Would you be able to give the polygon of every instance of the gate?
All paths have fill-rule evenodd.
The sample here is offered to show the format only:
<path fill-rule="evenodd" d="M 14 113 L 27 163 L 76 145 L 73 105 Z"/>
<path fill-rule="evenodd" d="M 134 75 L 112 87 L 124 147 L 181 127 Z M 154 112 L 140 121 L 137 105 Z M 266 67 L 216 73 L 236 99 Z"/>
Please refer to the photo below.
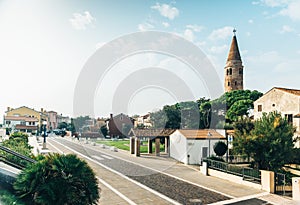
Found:
<path fill-rule="evenodd" d="M 292 183 L 291 179 L 288 179 L 286 175 L 286 174 L 279 173 L 275 173 L 275 193 L 279 195 L 288 196 L 292 197 Z"/>

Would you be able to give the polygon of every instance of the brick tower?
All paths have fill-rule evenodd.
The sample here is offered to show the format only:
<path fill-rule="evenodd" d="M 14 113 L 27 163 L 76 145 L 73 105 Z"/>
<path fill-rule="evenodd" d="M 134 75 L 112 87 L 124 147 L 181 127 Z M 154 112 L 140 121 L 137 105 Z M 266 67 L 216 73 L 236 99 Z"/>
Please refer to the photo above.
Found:
<path fill-rule="evenodd" d="M 225 80 L 224 84 L 225 92 L 229 92 L 235 90 L 243 90 L 243 67 L 241 58 L 239 50 L 236 36 L 235 32 L 237 30 L 233 29 L 234 35 L 232 39 L 230 49 L 227 60 L 225 68 Z"/>

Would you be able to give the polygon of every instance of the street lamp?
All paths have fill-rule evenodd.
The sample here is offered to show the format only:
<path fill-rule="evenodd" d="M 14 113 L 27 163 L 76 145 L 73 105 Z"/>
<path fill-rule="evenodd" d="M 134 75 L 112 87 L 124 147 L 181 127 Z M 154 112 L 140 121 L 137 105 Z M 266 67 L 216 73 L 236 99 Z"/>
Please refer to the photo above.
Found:
<path fill-rule="evenodd" d="M 212 135 L 209 131 L 207 134 L 207 135 L 209 143 L 209 158 L 211 153 L 210 151 L 211 147 L 210 143 L 211 145 L 210 140 Z"/>
<path fill-rule="evenodd" d="M 43 121 L 42 124 L 42 130 L 44 139 L 43 142 L 43 149 L 47 149 L 46 144 L 46 129 L 47 121 Z"/>

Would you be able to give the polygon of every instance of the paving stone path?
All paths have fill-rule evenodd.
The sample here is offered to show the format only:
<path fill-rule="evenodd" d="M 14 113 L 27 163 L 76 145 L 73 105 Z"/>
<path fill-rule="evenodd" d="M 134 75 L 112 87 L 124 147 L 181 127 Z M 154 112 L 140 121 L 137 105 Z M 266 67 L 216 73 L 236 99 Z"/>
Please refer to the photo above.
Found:
<path fill-rule="evenodd" d="M 94 157 L 99 155 L 99 159 L 102 158 L 99 162 L 104 165 L 112 169 L 117 171 L 130 178 L 137 181 L 142 184 L 147 186 L 156 191 L 182 204 L 208 204 L 230 199 L 229 197 L 223 195 L 200 187 L 178 179 L 171 177 L 159 172 L 143 167 L 133 163 L 116 158 L 110 159 L 103 159 L 103 156 L 101 157 L 101 153 L 94 150 L 88 148 L 84 148 L 80 145 L 76 145 L 72 143 L 72 147 L 82 153 L 93 157 L 97 160 L 98 159 Z"/>

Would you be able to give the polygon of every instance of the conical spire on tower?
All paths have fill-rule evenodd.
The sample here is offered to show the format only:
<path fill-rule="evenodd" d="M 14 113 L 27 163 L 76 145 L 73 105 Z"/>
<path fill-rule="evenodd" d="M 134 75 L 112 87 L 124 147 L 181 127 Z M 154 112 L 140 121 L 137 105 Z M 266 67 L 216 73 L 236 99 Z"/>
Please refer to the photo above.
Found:
<path fill-rule="evenodd" d="M 243 67 L 241 58 L 239 50 L 236 36 L 235 32 L 237 30 L 233 29 L 234 35 L 232 39 L 230 48 L 225 68 L 225 79 L 224 84 L 225 92 L 227 92 L 235 90 L 243 90 Z"/>
<path fill-rule="evenodd" d="M 234 31 L 234 35 L 231 42 L 230 50 L 228 56 L 227 61 L 234 60 L 241 60 L 241 58 L 238 46 L 237 39 L 235 34 L 236 30 L 234 28 L 233 33 Z"/>

